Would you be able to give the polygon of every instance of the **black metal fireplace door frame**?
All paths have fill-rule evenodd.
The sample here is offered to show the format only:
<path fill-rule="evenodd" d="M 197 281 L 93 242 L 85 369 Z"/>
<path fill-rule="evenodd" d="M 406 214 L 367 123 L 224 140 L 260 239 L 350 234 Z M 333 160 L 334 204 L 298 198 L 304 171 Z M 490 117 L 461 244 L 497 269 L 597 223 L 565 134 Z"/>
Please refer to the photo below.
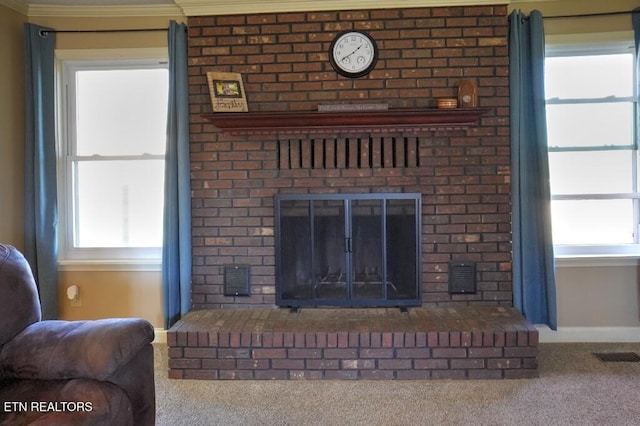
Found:
<path fill-rule="evenodd" d="M 278 306 L 294 308 L 301 307 L 400 307 L 421 305 L 421 271 L 422 256 L 421 252 L 422 216 L 421 212 L 422 202 L 420 193 L 357 193 L 352 194 L 278 194 L 275 198 L 275 207 L 276 281 L 276 302 Z M 318 296 L 315 292 L 310 297 L 298 296 L 288 296 L 285 284 L 292 272 L 287 270 L 292 264 L 284 265 L 289 259 L 285 259 L 283 241 L 282 204 L 288 202 L 304 202 L 307 201 L 310 233 L 308 237 L 310 251 L 313 252 L 314 203 L 327 201 L 342 202 L 344 207 L 344 262 L 346 270 L 345 277 L 346 293 L 345 297 Z M 382 257 L 381 285 L 382 297 L 354 297 L 354 288 L 355 274 L 353 260 L 352 209 L 353 201 L 379 201 L 381 210 L 381 235 L 387 235 L 387 222 L 389 215 L 387 211 L 388 200 L 402 200 L 413 201 L 414 226 L 414 235 L 407 239 L 415 238 L 415 288 L 411 288 L 410 284 L 404 284 L 409 290 L 409 297 L 396 296 L 390 298 L 389 293 L 396 289 L 393 281 L 389 279 L 387 268 L 389 256 L 399 256 L 396 254 L 389 254 L 390 248 L 386 236 L 381 243 Z M 316 267 L 310 266 L 311 275 L 317 275 Z M 294 243 L 305 245 L 307 241 L 301 236 L 301 241 Z M 318 286 L 316 277 L 312 277 L 314 288 Z M 328 275 L 339 271 L 326 271 Z"/>

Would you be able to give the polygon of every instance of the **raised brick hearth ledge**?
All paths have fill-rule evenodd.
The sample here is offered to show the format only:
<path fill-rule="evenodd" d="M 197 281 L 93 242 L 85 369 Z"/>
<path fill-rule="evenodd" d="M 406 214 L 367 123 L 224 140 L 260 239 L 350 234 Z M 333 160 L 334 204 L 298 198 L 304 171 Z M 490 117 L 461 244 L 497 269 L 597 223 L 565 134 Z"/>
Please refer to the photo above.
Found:
<path fill-rule="evenodd" d="M 169 377 L 176 379 L 493 379 L 538 377 L 538 330 L 515 309 L 504 307 L 439 307 L 435 308 L 410 308 L 407 314 L 396 308 L 380 309 L 305 309 L 295 312 L 284 309 L 231 309 L 195 311 L 188 314 L 168 331 Z"/>

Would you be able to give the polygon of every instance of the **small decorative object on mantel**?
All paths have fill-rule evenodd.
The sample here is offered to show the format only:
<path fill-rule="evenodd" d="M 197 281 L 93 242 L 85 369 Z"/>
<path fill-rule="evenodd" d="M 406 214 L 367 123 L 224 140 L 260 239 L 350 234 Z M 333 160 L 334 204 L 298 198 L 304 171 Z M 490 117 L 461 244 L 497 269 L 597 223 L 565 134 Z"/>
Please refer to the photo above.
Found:
<path fill-rule="evenodd" d="M 212 105 L 213 112 L 248 112 L 248 108 L 241 73 L 219 72 L 207 72 L 207 77 Z"/>
<path fill-rule="evenodd" d="M 468 79 L 463 79 L 465 80 L 461 80 L 458 86 L 458 103 L 460 107 L 465 108 L 473 108 L 477 107 L 477 89 L 476 84 L 472 81 Z"/>
<path fill-rule="evenodd" d="M 389 109 L 388 104 L 332 104 L 328 105 L 318 105 L 318 112 L 346 112 L 369 111 L 385 111 Z"/>
<path fill-rule="evenodd" d="M 440 109 L 453 109 L 457 108 L 458 104 L 458 103 L 457 99 L 453 98 L 442 98 L 437 100 L 437 107 Z"/>

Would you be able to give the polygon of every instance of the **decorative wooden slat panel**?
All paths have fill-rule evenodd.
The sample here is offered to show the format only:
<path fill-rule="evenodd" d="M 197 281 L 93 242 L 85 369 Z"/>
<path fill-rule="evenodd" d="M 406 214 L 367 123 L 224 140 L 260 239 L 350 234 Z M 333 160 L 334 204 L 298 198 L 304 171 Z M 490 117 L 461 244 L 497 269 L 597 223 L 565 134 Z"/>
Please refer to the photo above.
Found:
<path fill-rule="evenodd" d="M 290 169 L 359 169 L 382 168 L 407 168 L 420 166 L 419 151 L 419 138 L 415 137 L 396 138 L 392 137 L 372 137 L 370 138 L 320 139 L 286 139 L 277 141 L 278 153 L 278 168 L 283 170 Z"/>

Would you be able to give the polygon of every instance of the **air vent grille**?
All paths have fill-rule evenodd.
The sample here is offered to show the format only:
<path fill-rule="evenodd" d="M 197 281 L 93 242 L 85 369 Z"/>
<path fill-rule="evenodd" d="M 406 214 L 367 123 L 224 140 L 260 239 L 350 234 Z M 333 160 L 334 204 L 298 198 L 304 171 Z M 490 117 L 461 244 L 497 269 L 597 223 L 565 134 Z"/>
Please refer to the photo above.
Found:
<path fill-rule="evenodd" d="M 227 296 L 249 296 L 249 273 L 250 269 L 249 265 L 235 264 L 230 265 L 224 265 L 224 294 Z"/>
<path fill-rule="evenodd" d="M 637 353 L 629 352 L 618 352 L 614 353 L 594 353 L 593 355 L 597 357 L 600 361 L 605 362 L 640 362 L 640 357 Z"/>
<path fill-rule="evenodd" d="M 475 263 L 471 262 L 458 262 L 456 263 L 450 263 L 449 278 L 449 294 L 473 294 L 476 292 Z"/>

